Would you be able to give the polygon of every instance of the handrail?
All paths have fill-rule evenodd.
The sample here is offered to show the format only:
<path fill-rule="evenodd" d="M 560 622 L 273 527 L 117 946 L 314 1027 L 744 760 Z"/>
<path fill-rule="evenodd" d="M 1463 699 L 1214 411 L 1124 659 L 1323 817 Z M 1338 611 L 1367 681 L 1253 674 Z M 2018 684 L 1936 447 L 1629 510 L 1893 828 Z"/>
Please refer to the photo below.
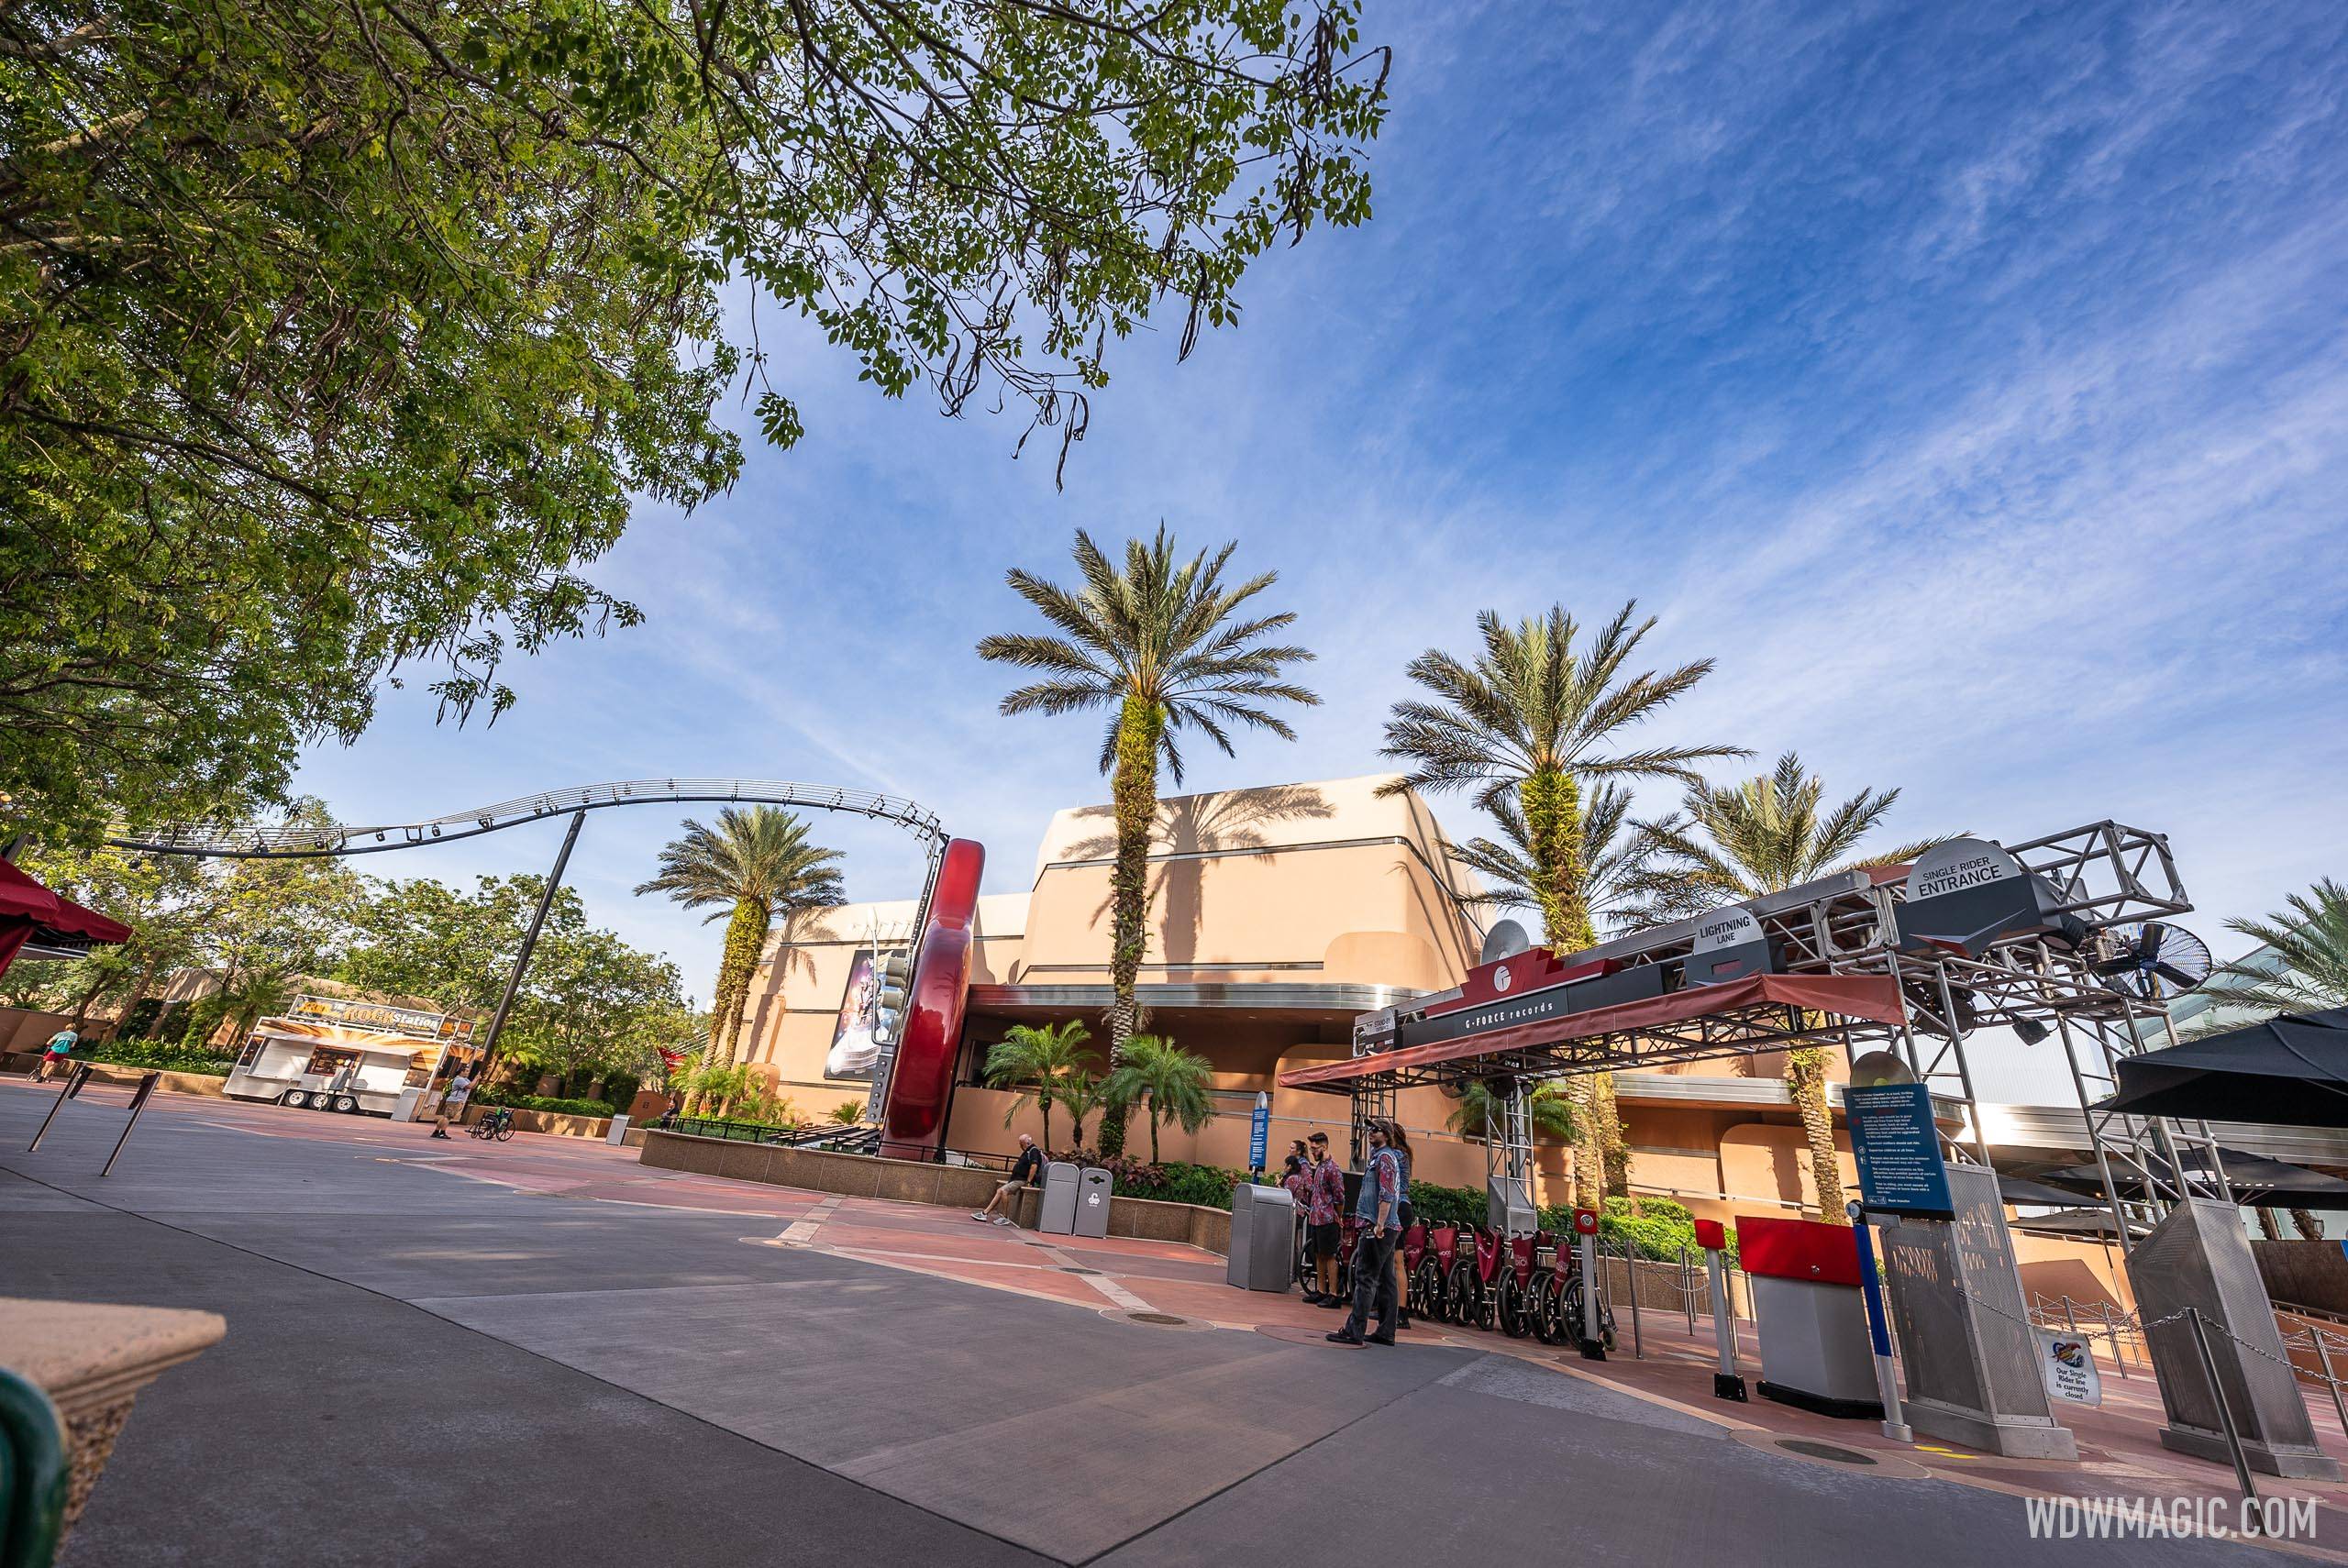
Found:
<path fill-rule="evenodd" d="M 624 805 L 717 801 L 781 805 L 849 813 L 896 823 L 934 846 L 947 837 L 937 813 L 906 798 L 834 786 L 754 779 L 665 778 L 605 782 L 554 790 L 456 812 L 404 823 L 356 825 L 330 823 L 323 826 L 183 823 L 143 834 L 118 824 L 106 841 L 114 846 L 149 853 L 227 858 L 318 857 L 378 853 L 466 838 L 581 811 Z"/>

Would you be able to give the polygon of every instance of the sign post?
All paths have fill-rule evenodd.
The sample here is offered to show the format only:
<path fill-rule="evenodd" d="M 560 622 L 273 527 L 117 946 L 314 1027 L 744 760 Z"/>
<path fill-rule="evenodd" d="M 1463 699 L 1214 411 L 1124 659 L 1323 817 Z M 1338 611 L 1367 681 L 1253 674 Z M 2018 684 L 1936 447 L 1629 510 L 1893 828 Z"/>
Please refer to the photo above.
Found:
<path fill-rule="evenodd" d="M 1578 1348 L 1583 1359 L 1605 1361 L 1597 1266 L 1598 1211 L 1585 1207 L 1574 1209 L 1573 1222 L 1578 1242 L 1583 1283 L 1583 1325 Z"/>
<path fill-rule="evenodd" d="M 1914 1434 L 1902 1417 L 1887 1316 L 1870 1231 L 1862 1204 L 1855 1199 L 1845 1206 L 1855 1237 L 1879 1394 L 1884 1409 L 1883 1434 L 1895 1441 L 1911 1441 Z"/>
<path fill-rule="evenodd" d="M 1268 1157 L 1269 1100 L 1268 1092 L 1260 1091 L 1257 1095 L 1252 1117 L 1249 1147 L 1249 1165 L 1252 1172 L 1259 1176 L 1264 1173 Z"/>
<path fill-rule="evenodd" d="M 1723 1257 L 1726 1243 L 1724 1224 L 1717 1220 L 1696 1220 L 1694 1226 L 1698 1244 L 1704 1249 L 1719 1361 L 1714 1382 L 1715 1397 L 1737 1402 L 1748 1402 L 1745 1384 L 1738 1369 L 1734 1307 L 1730 1297 Z"/>

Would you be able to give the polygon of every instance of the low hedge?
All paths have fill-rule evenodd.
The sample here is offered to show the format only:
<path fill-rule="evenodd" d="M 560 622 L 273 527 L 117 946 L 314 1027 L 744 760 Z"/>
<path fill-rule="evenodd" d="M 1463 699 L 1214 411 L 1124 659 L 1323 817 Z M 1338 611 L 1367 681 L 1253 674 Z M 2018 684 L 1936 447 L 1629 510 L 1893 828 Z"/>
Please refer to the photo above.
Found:
<path fill-rule="evenodd" d="M 214 1076 L 226 1076 L 234 1066 L 234 1058 L 202 1048 L 188 1048 L 175 1043 L 132 1040 L 78 1049 L 72 1053 L 73 1060 L 150 1069 Z"/>
<path fill-rule="evenodd" d="M 513 1093 L 493 1085 L 481 1095 L 483 1103 L 547 1113 L 593 1118 L 609 1118 L 615 1114 L 614 1105 L 603 1100 L 532 1096 Z"/>

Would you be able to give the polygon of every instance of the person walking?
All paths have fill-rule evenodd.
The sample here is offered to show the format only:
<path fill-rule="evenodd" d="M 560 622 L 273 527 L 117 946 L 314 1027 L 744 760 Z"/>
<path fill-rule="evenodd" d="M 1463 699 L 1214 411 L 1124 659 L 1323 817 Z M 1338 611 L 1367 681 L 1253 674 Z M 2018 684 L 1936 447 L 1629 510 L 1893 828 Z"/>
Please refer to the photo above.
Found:
<path fill-rule="evenodd" d="M 1399 1121 L 1389 1119 L 1384 1123 L 1388 1145 L 1399 1161 L 1399 1199 L 1396 1212 L 1394 1265 L 1398 1330 L 1409 1328 L 1411 1320 L 1407 1309 L 1409 1285 L 1404 1272 L 1406 1262 L 1400 1242 L 1415 1221 L 1414 1209 L 1409 1196 L 1411 1189 L 1412 1156 L 1406 1135 Z"/>
<path fill-rule="evenodd" d="M 972 1220 L 1008 1226 L 1014 1223 L 1011 1217 L 996 1212 L 1022 1186 L 1039 1185 L 1045 1161 L 1032 1136 L 1023 1132 L 1017 1137 L 1020 1152 L 1006 1181 L 1001 1185 L 981 1210 L 971 1212 Z"/>
<path fill-rule="evenodd" d="M 1353 1300 L 1347 1318 L 1339 1330 L 1324 1337 L 1330 1342 L 1356 1345 L 1372 1343 L 1390 1346 L 1396 1342 L 1399 1307 L 1394 1265 L 1397 1219 L 1403 1198 L 1400 1159 L 1389 1143 L 1388 1122 L 1372 1121 L 1366 1131 L 1369 1152 L 1354 1212 L 1361 1223 L 1356 1244 Z M 1366 1334 L 1372 1315 L 1379 1319 L 1376 1330 Z"/>
<path fill-rule="evenodd" d="M 1312 1252 L 1317 1288 L 1306 1290 L 1302 1298 L 1309 1304 L 1331 1308 L 1346 1305 L 1336 1287 L 1341 1215 L 1344 1202 L 1344 1172 L 1330 1155 L 1327 1133 L 1316 1132 L 1309 1138 L 1304 1200 L 1309 1243 Z"/>
<path fill-rule="evenodd" d="M 53 1071 L 68 1073 L 71 1069 L 71 1053 L 78 1043 L 78 1035 L 71 1026 L 59 1030 L 47 1040 L 35 1077 L 35 1082 L 46 1082 Z"/>
<path fill-rule="evenodd" d="M 446 1140 L 449 1137 L 448 1127 L 452 1118 L 460 1119 L 473 1086 L 473 1081 L 460 1067 L 444 1092 L 437 1107 L 435 1130 L 430 1137 Z"/>

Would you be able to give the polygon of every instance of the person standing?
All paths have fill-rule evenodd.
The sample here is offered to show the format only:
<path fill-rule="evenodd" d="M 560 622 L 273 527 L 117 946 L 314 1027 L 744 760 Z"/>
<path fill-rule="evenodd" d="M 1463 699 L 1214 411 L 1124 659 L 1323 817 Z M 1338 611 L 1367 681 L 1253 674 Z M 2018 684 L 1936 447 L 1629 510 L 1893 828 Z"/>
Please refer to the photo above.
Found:
<path fill-rule="evenodd" d="M 1344 1201 L 1344 1173 L 1330 1155 L 1327 1133 L 1316 1132 L 1309 1139 L 1305 1195 L 1306 1220 L 1318 1288 L 1307 1291 L 1302 1298 L 1309 1304 L 1335 1308 L 1345 1304 L 1336 1288 L 1341 1212 Z"/>
<path fill-rule="evenodd" d="M 46 1082 L 52 1071 L 66 1072 L 71 1070 L 71 1054 L 79 1042 L 77 1032 L 71 1026 L 60 1029 L 47 1040 L 35 1077 L 35 1082 Z"/>
<path fill-rule="evenodd" d="M 1412 1158 L 1407 1137 L 1399 1121 L 1389 1119 L 1384 1123 L 1388 1145 L 1399 1162 L 1399 1198 L 1396 1211 L 1394 1268 L 1398 1329 L 1409 1328 L 1411 1320 L 1407 1310 L 1408 1283 L 1404 1273 L 1406 1261 L 1399 1242 L 1414 1221 L 1414 1209 L 1410 1198 Z"/>
<path fill-rule="evenodd" d="M 442 1095 L 436 1112 L 436 1126 L 431 1137 L 445 1140 L 449 1138 L 448 1127 L 451 1119 L 461 1117 L 473 1086 L 472 1080 L 460 1067 Z"/>
<path fill-rule="evenodd" d="M 1356 1244 L 1354 1296 L 1348 1316 L 1339 1330 L 1324 1337 L 1333 1342 L 1358 1345 L 1368 1342 L 1390 1346 L 1396 1342 L 1399 1306 L 1395 1285 L 1394 1253 L 1397 1237 L 1396 1225 L 1403 1197 L 1400 1158 L 1390 1145 L 1386 1122 L 1372 1121 L 1366 1131 L 1370 1150 L 1355 1209 L 1361 1225 Z M 1375 1331 L 1365 1334 L 1373 1313 L 1379 1320 Z"/>

